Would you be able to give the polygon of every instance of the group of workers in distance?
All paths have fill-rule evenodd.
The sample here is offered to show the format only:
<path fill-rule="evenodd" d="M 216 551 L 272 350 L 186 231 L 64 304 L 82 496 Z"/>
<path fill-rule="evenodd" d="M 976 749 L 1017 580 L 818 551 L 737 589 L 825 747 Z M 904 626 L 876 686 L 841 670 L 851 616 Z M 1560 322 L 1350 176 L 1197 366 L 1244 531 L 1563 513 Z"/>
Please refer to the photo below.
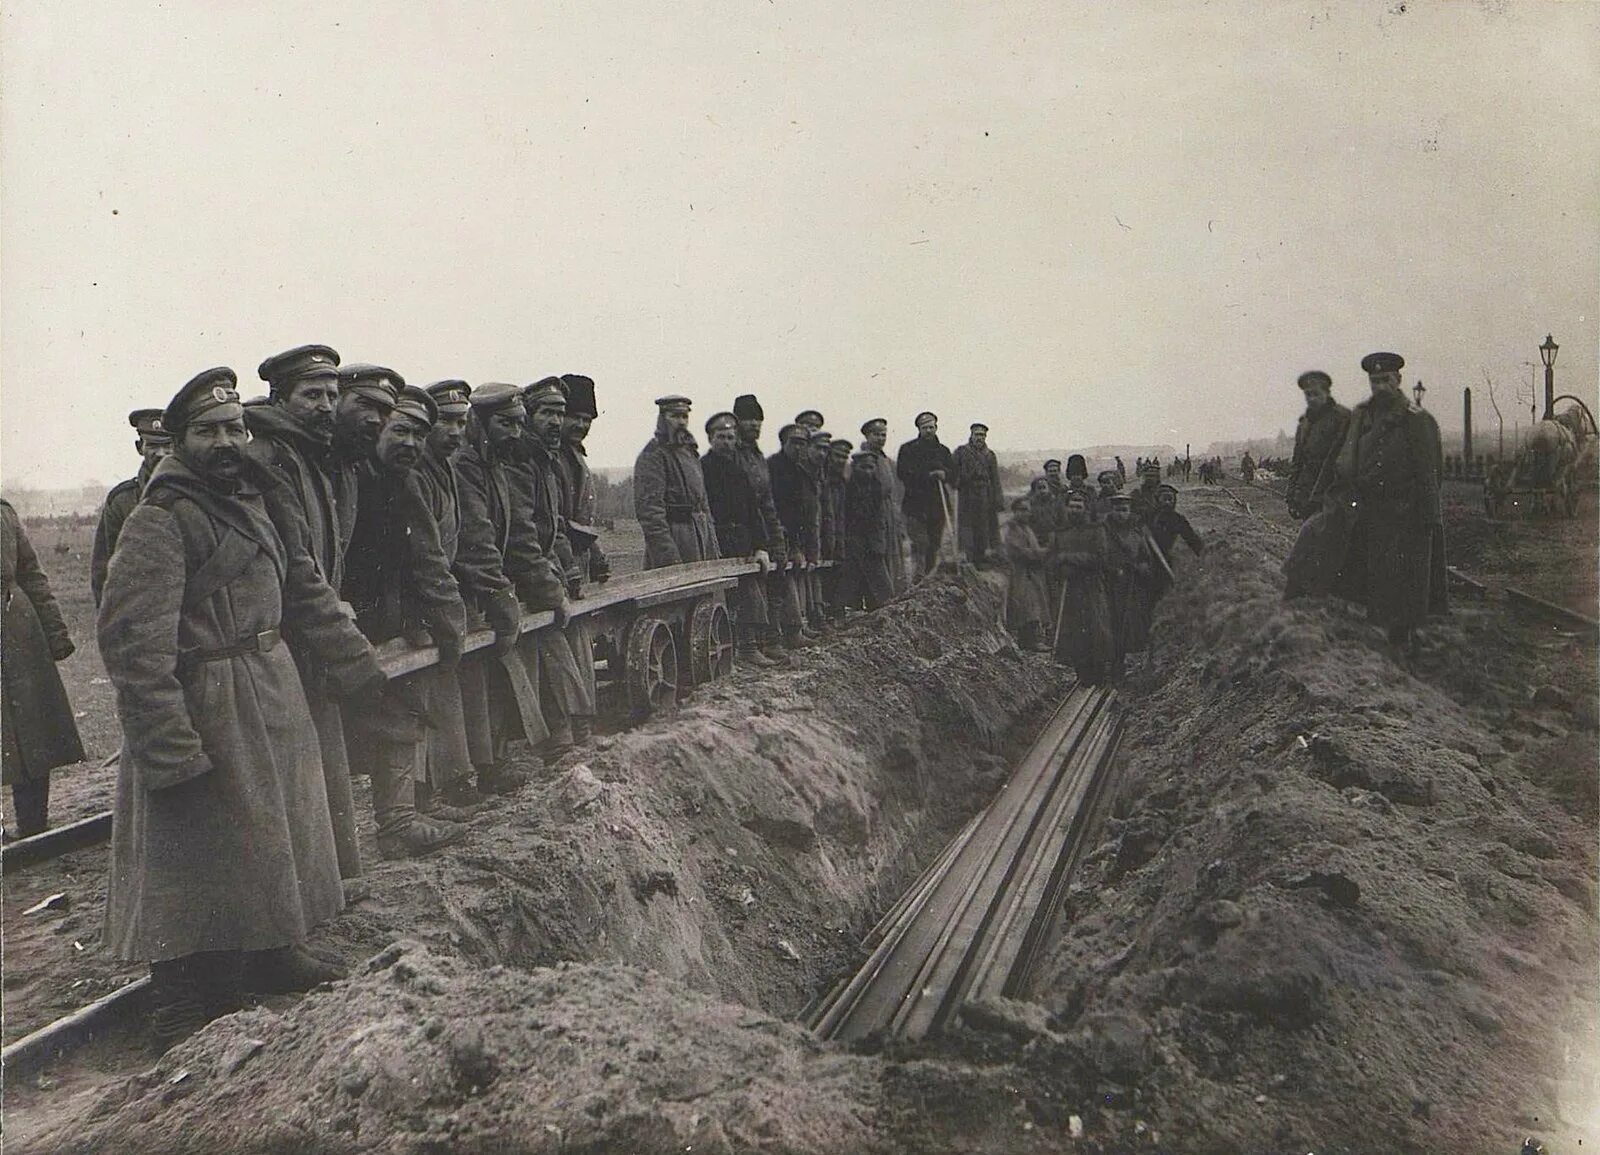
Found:
<path fill-rule="evenodd" d="M 1173 583 L 1172 551 L 1179 538 L 1198 556 L 1204 554 L 1204 542 L 1177 507 L 1178 489 L 1162 482 L 1160 461 L 1142 462 L 1138 488 L 1124 493 L 1118 470 L 1104 470 L 1091 487 L 1085 458 L 1072 454 L 1063 473 L 1059 460 L 1045 461 L 1044 474 L 1033 479 L 1028 493 L 1014 501 L 1004 532 L 1005 550 L 1011 564 L 1006 621 L 1023 648 L 1051 652 L 1057 662 L 1072 667 L 1081 683 L 1092 685 L 1118 682 L 1124 675 L 1127 655 L 1149 649 L 1152 609 Z"/>

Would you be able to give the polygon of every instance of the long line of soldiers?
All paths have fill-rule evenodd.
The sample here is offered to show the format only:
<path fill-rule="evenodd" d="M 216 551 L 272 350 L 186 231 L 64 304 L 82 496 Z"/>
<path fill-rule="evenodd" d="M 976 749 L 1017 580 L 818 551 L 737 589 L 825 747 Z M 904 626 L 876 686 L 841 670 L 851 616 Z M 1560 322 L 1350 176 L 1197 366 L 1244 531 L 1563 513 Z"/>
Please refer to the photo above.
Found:
<path fill-rule="evenodd" d="M 201 372 L 162 409 L 132 414 L 145 464 L 107 498 L 91 564 L 101 655 L 116 690 L 123 740 L 116 791 L 104 942 L 118 957 L 152 963 L 152 1042 L 160 1050 L 252 994 L 305 990 L 343 974 L 337 962 L 305 947 L 311 928 L 339 913 L 362 871 L 350 777 L 369 775 L 379 854 L 388 859 L 425 854 L 463 839 L 465 818 L 527 781 L 506 759 L 512 741 L 555 758 L 588 740 L 596 709 L 593 640 L 571 603 L 611 573 L 594 524 L 595 492 L 583 445 L 598 410 L 591 378 L 547 377 L 525 387 L 446 380 L 419 389 L 385 366 L 345 363 L 327 346 L 307 344 L 269 358 L 258 367 L 269 394 L 243 402 L 231 368 Z M 998 537 L 999 473 L 980 426 L 954 455 L 937 441 L 937 417 L 922 413 L 897 465 L 886 456 L 887 420 L 866 422 L 861 452 L 831 444 L 813 410 L 782 430 L 778 455 L 760 455 L 761 406 L 748 394 L 709 423 L 713 447 L 703 463 L 687 429 L 688 399 L 661 398 L 656 436 L 640 455 L 634 481 L 648 568 L 728 554 L 763 559 L 766 572 L 735 599 L 747 660 L 764 665 L 807 643 L 850 605 L 872 609 L 937 562 L 952 488 L 961 497 L 963 540 L 980 560 Z M 374 647 L 395 637 L 438 647 L 438 663 L 402 680 L 385 677 Z M 464 636 L 479 624 L 493 630 L 494 646 L 462 659 Z M 523 634 L 523 612 L 551 611 L 554 627 Z M 917 546 L 911 566 L 902 561 L 902 536 Z"/>
<path fill-rule="evenodd" d="M 1070 665 L 1084 684 L 1115 682 L 1124 676 L 1127 655 L 1149 649 L 1152 609 L 1173 583 L 1173 548 L 1181 538 L 1197 556 L 1204 553 L 1204 542 L 1177 507 L 1178 489 L 1162 482 L 1159 461 L 1141 462 L 1140 485 L 1131 493 L 1123 492 L 1119 470 L 1103 470 L 1092 487 L 1083 455 L 1070 455 L 1063 475 L 1060 460 L 1045 461 L 1043 474 L 1032 479 L 1028 494 L 1014 501 L 1004 532 L 1005 549 L 1011 563 L 1006 621 L 1023 648 L 1051 652 L 1058 663 Z"/>

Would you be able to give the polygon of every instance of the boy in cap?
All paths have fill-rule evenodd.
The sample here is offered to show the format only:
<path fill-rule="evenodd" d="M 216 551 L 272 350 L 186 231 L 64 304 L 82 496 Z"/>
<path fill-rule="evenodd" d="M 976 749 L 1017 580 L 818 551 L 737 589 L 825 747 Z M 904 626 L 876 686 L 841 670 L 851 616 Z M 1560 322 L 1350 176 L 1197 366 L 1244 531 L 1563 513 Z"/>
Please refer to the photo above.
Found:
<path fill-rule="evenodd" d="M 357 626 L 374 645 L 400 637 L 439 648 L 438 665 L 407 680 L 422 701 L 433 695 L 439 679 L 433 671 L 453 672 L 460 659 L 465 631 L 465 609 L 444 552 L 439 524 L 414 479 L 439 410 L 424 390 L 402 386 L 360 479 L 359 514 L 348 553 L 343 592 L 355 611 Z M 379 853 L 386 859 L 419 857 L 462 840 L 466 830 L 447 820 L 468 815 L 443 811 L 424 817 L 417 812 L 419 750 L 426 746 L 410 733 L 391 733 L 358 714 L 345 718 L 352 774 L 370 774 Z"/>
<path fill-rule="evenodd" d="M 135 447 L 143 459 L 135 477 L 119 483 L 108 494 L 103 504 L 92 547 L 90 571 L 90 584 L 93 603 L 99 605 L 107 567 L 122 525 L 137 503 L 144 487 L 157 464 L 171 452 L 172 439 L 161 423 L 162 410 L 147 408 L 134 410 L 128 417 L 129 423 L 137 432 Z"/>
<path fill-rule="evenodd" d="M 896 475 L 905 489 L 901 505 L 911 542 L 917 579 L 931 572 L 937 562 L 946 526 L 946 510 L 948 503 L 945 487 L 954 468 L 952 454 L 938 439 L 938 416 L 926 410 L 915 417 L 917 436 L 901 446 L 897 456 Z"/>
<path fill-rule="evenodd" d="M 1303 394 L 1305 409 L 1297 425 L 1285 499 L 1290 514 L 1303 522 L 1322 505 L 1323 496 L 1334 480 L 1337 457 L 1349 425 L 1350 411 L 1331 398 L 1331 377 L 1323 371 L 1311 369 L 1298 377 L 1298 386 Z"/>
<path fill-rule="evenodd" d="M 239 1004 L 244 987 L 268 993 L 307 989 L 342 974 L 299 946 L 314 926 L 338 914 L 344 901 L 318 743 L 306 740 L 313 725 L 297 665 L 281 642 L 288 630 L 324 674 L 323 692 L 361 703 L 363 711 L 396 720 L 411 717 L 308 552 L 297 503 L 277 476 L 244 454 L 247 432 L 232 370 L 217 368 L 198 375 L 180 390 L 162 416 L 176 449 L 153 473 L 139 507 L 129 516 L 107 574 L 98 628 L 101 655 L 116 690 L 124 738 L 116 788 L 104 940 L 118 958 L 152 961 L 152 1033 L 158 1050 Z"/>
<path fill-rule="evenodd" d="M 645 569 L 689 562 L 715 559 L 721 556 L 706 494 L 697 444 L 688 426 L 692 400 L 675 394 L 657 398 L 658 416 L 655 435 L 637 457 L 633 477 L 636 513 L 646 540 Z"/>
<path fill-rule="evenodd" d="M 999 515 L 1004 499 L 996 455 L 987 446 L 988 426 L 982 423 L 972 423 L 968 442 L 955 450 L 952 456 L 954 487 L 959 495 L 957 510 L 958 537 L 962 550 L 976 567 L 987 567 L 990 551 L 1000 546 Z"/>

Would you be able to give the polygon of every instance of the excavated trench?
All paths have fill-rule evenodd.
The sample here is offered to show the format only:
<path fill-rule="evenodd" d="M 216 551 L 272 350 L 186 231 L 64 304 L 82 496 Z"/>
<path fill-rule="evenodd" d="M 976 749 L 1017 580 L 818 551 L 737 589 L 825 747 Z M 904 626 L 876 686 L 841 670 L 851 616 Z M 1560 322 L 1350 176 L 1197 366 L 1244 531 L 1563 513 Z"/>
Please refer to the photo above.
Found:
<path fill-rule="evenodd" d="M 859 963 L 858 939 L 967 818 L 988 801 L 1069 679 L 999 630 L 997 588 L 975 578 L 942 581 L 850 628 L 795 669 L 736 679 L 694 699 L 677 717 L 617 736 L 480 826 L 465 850 L 385 869 L 326 939 L 368 962 L 352 980 L 293 1003 L 225 1018 L 100 1099 L 87 1120 L 11 1138 L 17 1151 L 603 1152 L 1502 1151 L 1539 1132 L 1563 1150 L 1594 1144 L 1596 907 L 1595 814 L 1580 785 L 1593 775 L 1595 736 L 1587 691 L 1529 697 L 1522 683 L 1559 669 L 1491 611 L 1466 607 L 1431 628 L 1421 656 L 1398 663 L 1355 609 L 1336 603 L 1281 604 L 1282 536 L 1229 509 L 1200 506 L 1191 515 L 1214 548 L 1159 609 L 1155 660 L 1122 690 L 1129 718 L 1114 814 L 1070 891 L 1062 931 L 1043 953 L 1029 1001 L 1009 1002 L 929 1043 L 853 1052 L 822 1044 L 792 1022 L 809 1002 Z"/>

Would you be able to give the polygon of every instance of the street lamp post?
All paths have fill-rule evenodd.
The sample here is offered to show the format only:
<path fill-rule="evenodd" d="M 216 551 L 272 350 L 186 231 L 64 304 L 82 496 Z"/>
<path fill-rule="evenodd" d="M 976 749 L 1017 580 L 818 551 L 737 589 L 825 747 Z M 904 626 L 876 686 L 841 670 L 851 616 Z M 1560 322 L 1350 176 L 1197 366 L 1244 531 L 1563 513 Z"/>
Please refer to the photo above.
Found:
<path fill-rule="evenodd" d="M 1414 401 L 1418 408 L 1423 407 L 1423 400 L 1426 390 L 1420 378 L 1413 387 L 1413 393 Z"/>
<path fill-rule="evenodd" d="M 1545 402 L 1544 419 L 1554 419 L 1553 406 L 1554 397 L 1553 382 L 1553 368 L 1559 347 L 1547 333 L 1546 341 L 1538 348 L 1545 371 Z"/>

